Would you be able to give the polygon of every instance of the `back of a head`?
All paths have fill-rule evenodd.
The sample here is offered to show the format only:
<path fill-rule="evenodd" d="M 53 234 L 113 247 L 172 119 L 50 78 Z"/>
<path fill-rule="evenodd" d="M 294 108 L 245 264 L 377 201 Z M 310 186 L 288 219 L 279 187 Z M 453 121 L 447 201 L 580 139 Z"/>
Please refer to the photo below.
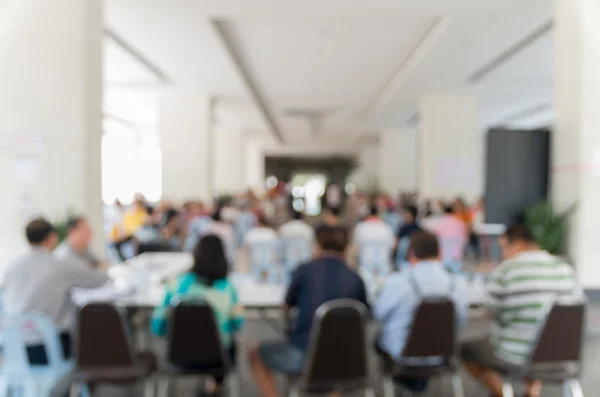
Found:
<path fill-rule="evenodd" d="M 322 250 L 331 251 L 342 253 L 346 250 L 348 243 L 348 232 L 345 228 L 341 227 L 332 226 L 324 225 L 316 229 L 316 236 L 317 242 L 319 246 Z"/>
<path fill-rule="evenodd" d="M 25 229 L 26 237 L 29 243 L 34 246 L 38 246 L 43 244 L 50 236 L 56 232 L 54 226 L 44 218 L 36 218 L 28 223 Z"/>
<path fill-rule="evenodd" d="M 413 220 L 416 220 L 418 215 L 418 209 L 416 206 L 412 205 L 408 205 L 404 207 L 404 211 L 412 216 Z"/>
<path fill-rule="evenodd" d="M 82 216 L 76 215 L 78 216 L 70 216 L 67 221 L 67 232 L 70 233 L 74 230 L 78 228 L 78 226 L 86 219 Z"/>
<path fill-rule="evenodd" d="M 210 285 L 216 281 L 227 277 L 229 265 L 226 258 L 224 246 L 222 241 L 217 235 L 207 235 L 200 240 L 193 251 L 194 263 L 192 271 L 198 278 Z"/>
<path fill-rule="evenodd" d="M 446 214 L 450 215 L 454 214 L 454 209 L 452 205 L 444 205 L 443 210 L 444 214 Z"/>
<path fill-rule="evenodd" d="M 303 214 L 299 211 L 294 210 L 292 216 L 294 220 L 303 220 Z"/>
<path fill-rule="evenodd" d="M 335 217 L 339 217 L 341 212 L 340 207 L 338 206 L 334 206 L 336 207 L 331 207 L 330 210 L 331 215 Z"/>
<path fill-rule="evenodd" d="M 180 215 L 179 211 L 178 211 L 174 209 L 168 209 L 163 215 L 162 223 L 162 227 L 164 227 L 168 226 L 171 221 L 176 218 Z"/>
<path fill-rule="evenodd" d="M 507 228 L 503 236 L 509 243 L 522 242 L 532 244 L 536 242 L 532 234 L 526 225 L 522 223 L 518 223 L 510 226 Z"/>
<path fill-rule="evenodd" d="M 222 207 L 217 207 L 213 213 L 212 215 L 212 219 L 216 222 L 220 222 L 222 219 L 221 213 Z"/>
<path fill-rule="evenodd" d="M 378 208 L 376 204 L 371 204 L 369 210 L 370 217 L 371 216 L 376 216 L 380 213 L 379 212 Z"/>
<path fill-rule="evenodd" d="M 416 231 L 411 234 L 410 238 L 409 255 L 413 255 L 416 260 L 437 259 L 440 254 L 440 250 L 437 237 L 432 233 L 425 231 Z"/>

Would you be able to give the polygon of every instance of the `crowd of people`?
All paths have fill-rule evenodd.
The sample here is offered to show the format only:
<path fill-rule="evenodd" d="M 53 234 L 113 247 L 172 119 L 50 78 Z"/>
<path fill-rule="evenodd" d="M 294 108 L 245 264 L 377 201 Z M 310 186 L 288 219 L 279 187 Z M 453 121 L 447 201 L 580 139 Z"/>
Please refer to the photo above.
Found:
<path fill-rule="evenodd" d="M 155 335 L 164 336 L 168 326 L 171 298 L 175 296 L 206 301 L 214 308 L 223 343 L 234 362 L 238 354 L 236 336 L 244 326 L 244 312 L 229 274 L 239 269 L 239 254 L 289 237 L 309 241 L 310 255 L 295 266 L 288 283 L 284 309 L 295 311 L 296 317 L 288 337 L 278 341 L 266 341 L 248 349 L 252 377 L 265 397 L 279 396 L 273 373 L 296 374 L 301 372 L 308 347 L 313 317 L 322 304 L 337 299 L 352 299 L 364 304 L 382 328 L 374 347 L 383 360 L 414 365 L 403 353 L 415 310 L 424 296 L 445 296 L 454 302 L 458 324 L 463 329 L 468 323 L 469 303 L 467 282 L 452 265 L 462 260 L 469 245 L 478 252 L 475 226 L 483 217 L 483 201 L 469 208 L 460 198 L 450 202 L 418 202 L 413 195 L 404 195 L 395 203 L 384 195 L 367 199 L 357 196 L 349 199 L 344 208 L 326 208 L 320 219 L 309 222 L 298 212 L 289 211 L 285 203 L 279 207 L 270 200 L 259 200 L 251 193 L 218 201 L 211 207 L 197 201 L 186 203 L 179 208 L 167 200 L 152 208 L 140 195 L 129 209 L 116 204 L 107 213 L 107 232 L 111 238 L 110 248 L 122 259 L 147 251 L 190 251 L 193 257 L 191 270 L 168 284 L 163 303 L 154 310 L 151 327 Z M 565 261 L 539 249 L 526 225 L 516 224 L 508 227 L 500 239 L 504 260 L 492 273 L 487 302 L 492 318 L 489 335 L 465 342 L 461 350 L 466 369 L 496 396 L 502 396 L 502 369 L 509 366 L 522 365 L 530 353 L 544 313 L 542 309 L 546 301 L 556 295 L 577 293 L 572 267 Z M 3 289 L 5 310 L 13 315 L 39 311 L 52 319 L 59 330 L 65 356 L 70 357 L 76 309 L 68 296 L 73 287 L 95 288 L 109 281 L 105 271 L 109 265 L 89 250 L 93 231 L 84 217 L 73 217 L 68 224 L 68 237 L 59 245 L 54 226 L 42 218 L 31 221 L 24 231 L 32 249 L 14 261 L 6 273 Z M 372 265 L 373 259 L 385 268 L 382 288 L 371 298 L 359 270 Z M 397 383 L 403 388 L 416 392 L 425 391 L 429 379 L 397 378 Z M 28 349 L 29 361 L 39 364 L 46 362 L 43 346 L 32 344 Z M 536 397 L 541 394 L 541 383 L 533 379 L 527 383 L 527 396 Z M 281 211 L 292 213 L 287 221 L 275 228 L 273 223 Z M 208 393 L 218 393 L 222 379 L 218 378 L 204 390 Z M 431 362 L 421 362 L 417 365 L 435 365 L 435 356 Z M 399 256 L 402 267 L 393 259 Z"/>

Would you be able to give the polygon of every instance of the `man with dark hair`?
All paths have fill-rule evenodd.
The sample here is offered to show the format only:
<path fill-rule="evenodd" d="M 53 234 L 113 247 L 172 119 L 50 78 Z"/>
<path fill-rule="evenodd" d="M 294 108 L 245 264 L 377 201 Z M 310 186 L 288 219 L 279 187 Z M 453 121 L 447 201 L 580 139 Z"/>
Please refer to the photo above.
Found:
<path fill-rule="evenodd" d="M 423 297 L 447 297 L 453 300 L 455 305 L 458 323 L 464 326 L 468 316 L 468 294 L 466 281 L 447 272 L 440 260 L 440 250 L 436 236 L 428 232 L 416 231 L 410 237 L 410 244 L 408 258 L 411 266 L 399 273 L 393 273 L 387 280 L 377 300 L 373 310 L 374 316 L 382 325 L 382 332 L 377 344 L 377 348 L 388 362 L 394 361 L 400 364 L 415 366 L 411 359 L 402 356 L 404 347 L 412 324 L 414 312 Z M 401 386 L 413 392 L 421 392 L 425 390 L 428 383 L 428 379 L 399 378 L 395 381 Z M 432 357 L 417 363 L 419 365 L 439 365 L 442 359 L 438 357 Z"/>
<path fill-rule="evenodd" d="M 413 232 L 421 230 L 419 226 L 417 221 L 418 211 L 417 207 L 412 205 L 407 205 L 402 211 L 403 218 L 403 222 L 402 226 L 398 229 L 396 237 L 398 241 L 404 238 L 409 237 Z"/>
<path fill-rule="evenodd" d="M 490 335 L 466 342 L 462 348 L 463 360 L 468 371 L 476 378 L 481 380 L 494 396 L 501 396 L 503 383 L 500 374 L 504 369 L 524 365 L 534 345 L 536 336 L 545 316 L 544 306 L 558 295 L 575 295 L 579 293 L 571 266 L 563 259 L 550 254 L 539 247 L 527 227 L 521 223 L 508 228 L 500 239 L 504 260 L 493 273 L 488 288 L 488 300 L 487 305 L 493 317 Z M 541 394 L 541 381 L 529 380 L 527 384 L 526 396 L 537 397 Z"/>
<path fill-rule="evenodd" d="M 97 288 L 108 280 L 106 273 L 98 272 L 69 261 L 60 261 L 51 254 L 58 242 L 58 236 L 53 226 L 46 220 L 38 217 L 26 226 L 25 233 L 31 248 L 29 252 L 18 258 L 9 266 L 4 279 L 3 293 L 6 315 L 19 315 L 35 312 L 43 314 L 53 320 L 59 331 L 64 354 L 67 358 L 71 356 L 71 336 L 75 322 L 76 309 L 71 300 L 71 290 L 76 287 L 85 288 Z M 48 363 L 46 353 L 43 345 L 34 344 L 27 347 L 28 358 L 32 364 L 43 365 Z"/>
<path fill-rule="evenodd" d="M 86 267 L 90 267 L 94 268 L 100 266 L 105 267 L 90 250 L 93 235 L 91 227 L 87 219 L 81 216 L 74 216 L 68 219 L 67 228 L 67 237 L 65 241 L 58 246 L 54 252 L 56 258 L 63 261 L 70 261 Z"/>
<path fill-rule="evenodd" d="M 304 360 L 308 347 L 310 332 L 314 315 L 318 307 L 326 302 L 337 299 L 354 299 L 367 305 L 367 298 L 364 284 L 360 277 L 346 266 L 344 259 L 344 254 L 348 241 L 348 234 L 345 229 L 326 226 L 321 226 L 316 233 L 320 251 L 316 259 L 297 268 L 292 277 L 290 285 L 285 298 L 286 308 L 297 308 L 297 317 L 291 330 L 289 341 L 264 343 L 251 349 L 249 354 L 251 370 L 255 380 L 264 397 L 278 397 L 273 371 L 291 375 L 301 373 L 303 366 Z"/>

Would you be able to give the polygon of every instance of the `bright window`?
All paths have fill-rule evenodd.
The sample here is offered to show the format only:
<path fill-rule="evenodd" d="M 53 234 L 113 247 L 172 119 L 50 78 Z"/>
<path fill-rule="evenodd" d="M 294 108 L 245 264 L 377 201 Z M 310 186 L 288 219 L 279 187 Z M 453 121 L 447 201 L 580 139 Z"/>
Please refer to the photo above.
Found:
<path fill-rule="evenodd" d="M 102 199 L 105 204 L 111 204 L 118 200 L 125 205 L 132 203 L 135 193 L 140 192 L 150 201 L 157 201 L 161 198 L 162 182 L 161 150 L 155 135 L 145 135 L 141 141 L 139 132 L 111 119 L 105 119 L 104 126 L 104 134 L 102 140 Z"/>

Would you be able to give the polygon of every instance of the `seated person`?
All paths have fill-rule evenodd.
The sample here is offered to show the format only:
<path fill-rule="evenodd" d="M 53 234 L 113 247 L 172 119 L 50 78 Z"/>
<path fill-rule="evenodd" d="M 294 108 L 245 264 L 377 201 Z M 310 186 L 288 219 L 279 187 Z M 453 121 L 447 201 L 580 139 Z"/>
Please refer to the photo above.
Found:
<path fill-rule="evenodd" d="M 455 216 L 453 206 L 447 206 L 444 210 L 444 214 L 439 220 L 433 231 L 440 241 L 443 262 L 447 266 L 453 262 L 462 262 L 464 255 L 464 251 L 468 242 L 468 229 L 464 222 Z"/>
<path fill-rule="evenodd" d="M 354 231 L 353 243 L 354 245 L 353 254 L 358 255 L 358 262 L 359 266 L 369 266 L 374 275 L 385 275 L 390 269 L 393 250 L 396 242 L 393 231 L 378 215 L 378 210 L 377 206 L 373 204 L 370 208 L 370 216 L 363 221 L 358 223 Z M 381 264 L 387 266 L 387 269 L 380 268 Z"/>
<path fill-rule="evenodd" d="M 217 236 L 222 240 L 225 250 L 227 258 L 231 266 L 235 266 L 236 257 L 235 242 L 235 232 L 232 224 L 224 220 L 222 213 L 223 208 L 217 207 L 212 215 L 212 222 L 208 230 L 208 234 L 213 234 Z"/>
<path fill-rule="evenodd" d="M 411 205 L 404 208 L 402 212 L 403 220 L 403 224 L 397 231 L 396 237 L 398 241 L 404 238 L 409 237 L 413 232 L 420 231 L 421 229 L 417 221 L 418 210 L 416 206 Z"/>
<path fill-rule="evenodd" d="M 273 372 L 288 374 L 298 374 L 302 371 L 305 357 L 308 347 L 310 332 L 314 315 L 319 306 L 326 302 L 337 299 L 346 298 L 358 300 L 366 305 L 367 301 L 365 287 L 362 280 L 357 274 L 347 267 L 343 256 L 349 240 L 346 229 L 323 226 L 317 230 L 316 235 L 320 251 L 316 259 L 297 268 L 293 275 L 285 300 L 287 310 L 297 308 L 297 317 L 292 328 L 289 340 L 285 341 L 263 343 L 251 349 L 249 353 L 251 372 L 263 396 L 268 397 L 277 397 L 278 393 Z"/>
<path fill-rule="evenodd" d="M 45 315 L 54 322 L 59 332 L 65 358 L 70 358 L 72 354 L 71 344 L 77 310 L 71 299 L 71 291 L 75 288 L 98 288 L 108 281 L 106 273 L 99 271 L 104 269 L 102 265 L 98 266 L 96 271 L 77 262 L 66 260 L 60 261 L 51 254 L 58 242 L 58 236 L 53 226 L 46 220 L 42 218 L 31 220 L 26 227 L 25 234 L 32 249 L 15 260 L 7 269 L 4 279 L 3 293 L 6 315 L 19 315 L 35 312 Z M 31 345 L 26 348 L 30 363 L 36 365 L 47 365 L 48 361 L 43 345 Z"/>
<path fill-rule="evenodd" d="M 474 377 L 478 379 L 496 396 L 502 396 L 502 377 L 497 371 L 503 368 L 524 365 L 527 361 L 545 314 L 544 309 L 545 304 L 558 295 L 572 296 L 579 293 L 572 268 L 564 259 L 554 256 L 539 248 L 526 226 L 516 225 L 508 228 L 501 238 L 500 242 L 505 260 L 493 272 L 488 288 L 488 306 L 493 317 L 490 335 L 466 342 L 462 347 L 462 357 L 466 368 Z M 542 385 L 540 381 L 528 380 L 525 396 L 540 397 Z"/>
<path fill-rule="evenodd" d="M 327 207 L 323 212 L 323 222 L 325 225 L 332 226 L 340 226 L 340 208 L 338 207 Z"/>
<path fill-rule="evenodd" d="M 54 255 L 57 259 L 80 264 L 85 267 L 95 268 L 102 263 L 91 251 L 90 247 L 93 235 L 91 227 L 87 219 L 81 216 L 76 216 L 70 218 L 67 222 L 67 238 L 54 251 Z"/>
<path fill-rule="evenodd" d="M 183 220 L 179 211 L 173 209 L 169 209 L 164 212 L 162 216 L 160 234 L 162 239 L 167 243 L 171 250 L 176 251 L 181 251 L 182 249 L 185 238 L 183 230 Z"/>
<path fill-rule="evenodd" d="M 411 267 L 401 272 L 392 274 L 387 280 L 373 308 L 374 317 L 382 324 L 382 332 L 377 344 L 377 350 L 381 352 L 386 360 L 392 360 L 401 365 L 415 365 L 414 359 L 403 357 L 402 353 L 411 328 L 414 312 L 423 297 L 448 297 L 454 301 L 459 324 L 464 325 L 468 317 L 468 292 L 466 281 L 447 272 L 440 260 L 440 250 L 436 236 L 427 232 L 420 231 L 412 234 L 408 256 Z M 402 378 L 396 380 L 400 385 L 413 392 L 421 392 L 426 390 L 428 379 L 418 379 Z M 427 361 L 419 362 L 418 365 L 437 365 L 435 358 L 426 358 Z"/>
<path fill-rule="evenodd" d="M 313 244 L 315 235 L 314 230 L 304 219 L 302 213 L 298 211 L 293 211 L 292 215 L 293 219 L 289 221 L 282 225 L 279 229 L 279 234 L 283 239 L 288 238 L 301 238 L 309 241 L 310 245 Z M 329 226 L 335 226 L 334 224 Z"/>
<path fill-rule="evenodd" d="M 144 198 L 141 194 L 136 194 L 134 203 L 132 207 L 125 212 L 123 221 L 124 225 L 123 225 L 125 236 L 133 236 L 145 223 L 148 216 L 148 209 Z"/>
<path fill-rule="evenodd" d="M 181 276 L 168 286 L 162 305 L 156 308 L 153 314 L 151 325 L 152 331 L 155 335 L 164 336 L 167 332 L 167 324 L 170 312 L 170 302 L 173 297 L 178 297 L 182 299 L 205 301 L 213 308 L 220 331 L 221 340 L 225 349 L 229 352 L 232 364 L 236 361 L 236 344 L 234 338 L 234 334 L 241 329 L 244 320 L 243 311 L 238 302 L 237 294 L 233 285 L 227 278 L 229 267 L 221 239 L 214 235 L 207 235 L 200 240 L 193 253 L 194 263 L 191 271 Z M 208 392 L 216 393 L 224 378 L 216 378 L 216 385 L 208 385 Z"/>

